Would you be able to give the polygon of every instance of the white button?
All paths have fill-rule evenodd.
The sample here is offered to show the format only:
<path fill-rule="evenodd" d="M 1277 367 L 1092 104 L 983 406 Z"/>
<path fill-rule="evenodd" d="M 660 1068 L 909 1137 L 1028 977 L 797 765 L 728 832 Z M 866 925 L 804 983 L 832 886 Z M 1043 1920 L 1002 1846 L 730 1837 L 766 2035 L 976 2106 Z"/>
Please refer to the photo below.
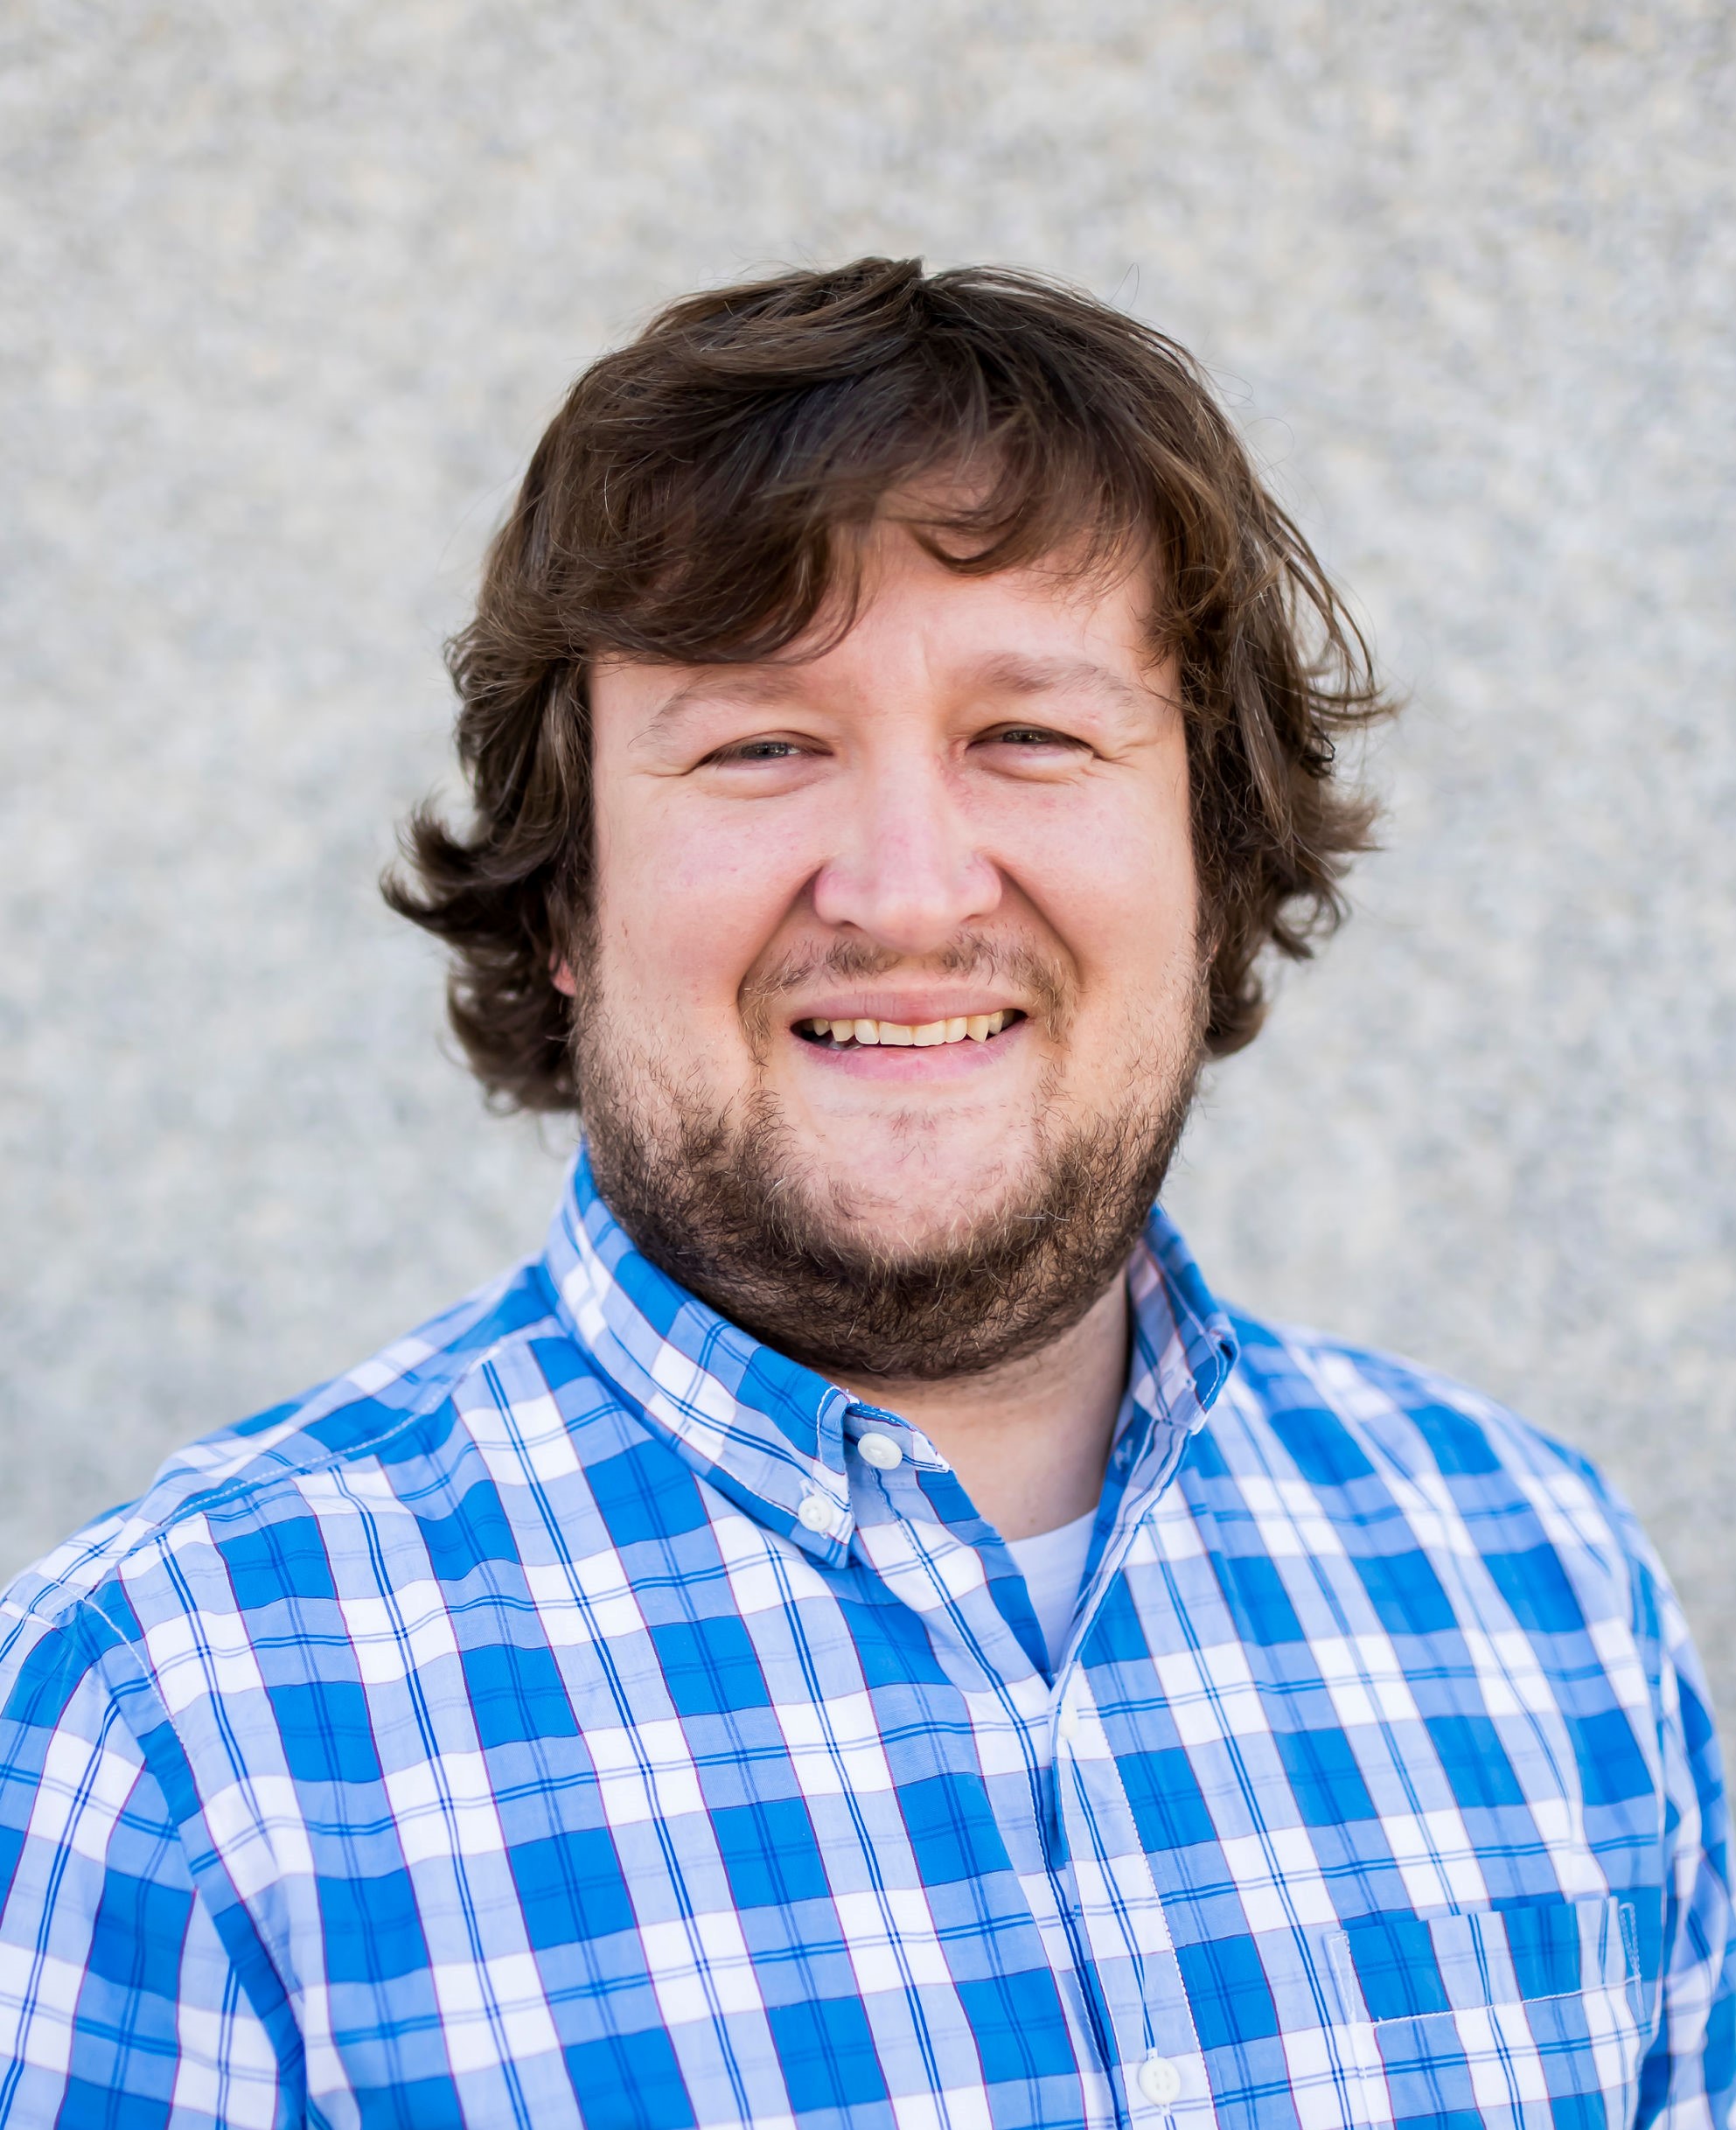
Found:
<path fill-rule="evenodd" d="M 1063 1705 L 1059 1715 L 1056 1727 L 1057 1736 L 1063 1742 L 1070 1742 L 1077 1737 L 1081 1720 L 1077 1710 L 1072 1705 Z"/>
<path fill-rule="evenodd" d="M 864 1461 L 875 1470 L 889 1472 L 902 1463 L 903 1454 L 900 1446 L 894 1439 L 881 1431 L 868 1431 L 860 1435 L 857 1447 Z"/>
<path fill-rule="evenodd" d="M 798 1519 L 804 1527 L 813 1533 L 826 1532 L 833 1523 L 834 1511 L 828 1500 L 818 1493 L 809 1493 L 804 1496 L 798 1511 Z"/>
<path fill-rule="evenodd" d="M 1146 2059 L 1137 2073 L 1137 2083 L 1145 2098 L 1156 2106 L 1166 2106 L 1173 2103 L 1180 2095 L 1182 2085 L 1182 2071 L 1173 2060 L 1154 2052 Z"/>

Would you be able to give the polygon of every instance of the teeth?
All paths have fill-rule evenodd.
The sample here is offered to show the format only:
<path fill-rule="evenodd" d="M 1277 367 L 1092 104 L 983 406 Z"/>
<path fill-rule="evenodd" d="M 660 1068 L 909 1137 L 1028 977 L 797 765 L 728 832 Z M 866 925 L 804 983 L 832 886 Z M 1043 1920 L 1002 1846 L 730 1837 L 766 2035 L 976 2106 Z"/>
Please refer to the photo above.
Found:
<path fill-rule="evenodd" d="M 836 1044 L 853 1042 L 860 1045 L 930 1047 L 955 1044 L 967 1039 L 982 1043 L 1002 1030 L 1013 1016 L 1005 1009 L 993 1014 L 952 1017 L 917 1025 L 871 1019 L 815 1019 L 800 1024 L 818 1037 L 829 1034 Z"/>

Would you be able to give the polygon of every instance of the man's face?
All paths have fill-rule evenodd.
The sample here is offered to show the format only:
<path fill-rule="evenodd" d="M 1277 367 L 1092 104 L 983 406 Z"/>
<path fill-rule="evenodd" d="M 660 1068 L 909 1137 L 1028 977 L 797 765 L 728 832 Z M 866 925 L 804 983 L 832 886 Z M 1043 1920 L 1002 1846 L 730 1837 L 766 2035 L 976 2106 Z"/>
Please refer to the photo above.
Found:
<path fill-rule="evenodd" d="M 1054 1196 L 1113 1170 L 1119 1194 L 1147 1192 L 1174 1142 L 1198 1058 L 1202 991 L 1185 739 L 1173 667 L 1149 655 L 1149 583 L 1140 570 L 1087 582 L 1039 567 L 971 577 L 944 567 L 900 527 L 884 524 L 871 536 L 860 618 L 823 655 L 715 667 L 603 660 L 592 681 L 596 865 L 594 946 L 577 982 L 581 1080 L 601 1179 L 631 1227 L 646 1194 L 666 1197 L 710 1157 L 714 1200 L 731 1170 L 752 1170 L 768 1218 L 780 1198 L 806 1249 L 859 1266 L 943 1268 L 984 1237 L 1055 1218 Z M 726 1270 L 708 1299 L 736 1301 Z M 697 1202 L 681 1212 L 689 1231 L 708 1218 Z M 739 1232 L 740 1204 L 717 1216 Z"/>

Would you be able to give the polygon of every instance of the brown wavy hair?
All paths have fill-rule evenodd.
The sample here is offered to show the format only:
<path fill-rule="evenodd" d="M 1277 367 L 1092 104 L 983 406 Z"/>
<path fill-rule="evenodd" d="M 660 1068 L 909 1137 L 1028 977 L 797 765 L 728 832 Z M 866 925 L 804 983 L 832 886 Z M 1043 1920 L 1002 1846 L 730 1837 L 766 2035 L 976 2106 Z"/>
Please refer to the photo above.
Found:
<path fill-rule="evenodd" d="M 686 664 L 764 660 L 807 634 L 834 642 L 854 617 L 860 534 L 895 497 L 945 497 L 917 534 L 949 567 L 980 573 L 1059 555 L 1082 571 L 1130 555 L 1148 562 L 1156 595 L 1154 649 L 1175 653 L 1182 676 L 1209 976 L 1208 1050 L 1223 1056 L 1251 1040 L 1266 1009 L 1258 963 L 1267 950 L 1298 960 L 1345 914 L 1340 883 L 1350 855 L 1369 847 L 1373 807 L 1334 770 L 1338 739 L 1387 710 L 1363 639 L 1293 521 L 1268 492 L 1196 361 L 1159 332 L 1080 292 L 1030 273 L 984 266 L 925 274 L 919 261 L 866 260 L 687 297 L 581 375 L 537 447 L 513 508 L 489 548 L 475 618 L 447 647 L 460 704 L 456 738 L 475 802 L 469 825 L 452 828 L 425 804 L 405 826 L 403 869 L 381 883 L 390 905 L 450 945 L 450 1015 L 475 1072 L 495 1099 L 532 1110 L 577 1109 L 569 1000 L 553 982 L 550 962 L 584 951 L 593 887 L 588 671 L 600 652 Z"/>

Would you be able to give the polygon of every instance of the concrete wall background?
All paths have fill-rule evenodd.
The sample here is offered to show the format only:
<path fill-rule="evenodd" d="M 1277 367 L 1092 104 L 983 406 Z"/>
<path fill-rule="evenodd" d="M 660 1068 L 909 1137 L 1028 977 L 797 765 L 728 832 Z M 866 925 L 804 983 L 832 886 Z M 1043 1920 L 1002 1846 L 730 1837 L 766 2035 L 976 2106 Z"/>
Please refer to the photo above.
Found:
<path fill-rule="evenodd" d="M 3 1147 L 0 1566 L 10 1568 L 143 1480 L 171 1446 L 347 1363 L 537 1240 L 560 1149 L 490 1118 L 440 1047 L 435 958 L 373 896 L 395 816 L 443 772 L 449 709 L 436 646 L 463 615 L 478 548 L 569 374 L 665 295 L 766 262 L 887 250 L 1035 262 L 1122 299 L 1197 349 L 1363 609 L 1413 708 L 1377 766 L 1392 800 L 1388 852 L 1362 872 L 1357 920 L 1318 969 L 1291 983 L 1269 1035 L 1218 1075 L 1172 1197 L 1221 1291 L 1412 1351 L 1479 1382 L 1602 1458 L 1641 1505 L 1683 1588 L 1728 1712 L 1736 1711 L 1736 725 L 1732 723 L 1733 16 L 1710 1 L 1453 0 L 1320 6 L 1300 0 L 746 0 L 722 10 L 685 1 L 189 1 L 127 8 L 29 0 L 0 16 L 0 1128 Z"/>

